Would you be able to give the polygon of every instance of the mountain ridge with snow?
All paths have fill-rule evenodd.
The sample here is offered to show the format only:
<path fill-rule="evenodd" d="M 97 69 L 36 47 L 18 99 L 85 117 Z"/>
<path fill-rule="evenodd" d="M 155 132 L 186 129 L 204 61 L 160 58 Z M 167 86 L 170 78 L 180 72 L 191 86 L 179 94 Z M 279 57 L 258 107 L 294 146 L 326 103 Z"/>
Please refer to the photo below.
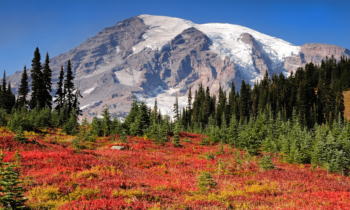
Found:
<path fill-rule="evenodd" d="M 164 114 L 175 101 L 175 95 L 179 95 L 180 103 L 184 106 L 189 86 L 193 87 L 192 92 L 200 82 L 204 87 L 208 85 L 213 93 L 217 93 L 220 85 L 225 90 L 229 90 L 233 81 L 237 91 L 243 78 L 251 84 L 262 78 L 267 69 L 270 75 L 283 73 L 286 77 L 290 73 L 310 62 L 318 64 L 327 56 L 333 56 L 338 59 L 342 56 L 350 56 L 350 50 L 335 45 L 319 44 L 308 44 L 297 46 L 278 38 L 273 37 L 243 26 L 231 24 L 219 23 L 196 24 L 188 20 L 170 17 L 147 15 L 140 15 L 119 22 L 113 26 L 108 27 L 68 52 L 50 59 L 50 66 L 53 72 L 53 96 L 55 93 L 57 80 L 61 65 L 66 66 L 67 61 L 71 60 L 76 85 L 81 91 L 84 97 L 81 101 L 81 106 L 85 115 L 92 116 L 103 109 L 104 105 L 108 106 L 112 114 L 123 116 L 129 111 L 134 94 L 142 101 L 144 95 L 148 95 L 146 102 L 152 107 L 156 96 Z M 16 93 L 20 84 L 21 72 L 19 71 L 8 77 L 14 92 Z"/>

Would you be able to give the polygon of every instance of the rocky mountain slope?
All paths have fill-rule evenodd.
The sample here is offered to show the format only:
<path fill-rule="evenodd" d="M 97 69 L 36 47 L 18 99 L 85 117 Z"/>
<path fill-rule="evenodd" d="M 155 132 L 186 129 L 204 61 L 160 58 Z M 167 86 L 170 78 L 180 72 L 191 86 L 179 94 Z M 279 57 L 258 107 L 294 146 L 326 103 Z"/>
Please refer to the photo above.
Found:
<path fill-rule="evenodd" d="M 92 117 L 97 110 L 99 114 L 105 104 L 109 107 L 111 113 L 121 116 L 129 111 L 133 95 L 136 95 L 139 100 L 145 100 L 152 107 L 156 98 L 163 114 L 168 110 L 170 114 L 175 98 L 175 94 L 179 95 L 180 106 L 186 105 L 187 97 L 187 91 L 190 86 L 195 87 L 200 83 L 211 88 L 214 92 L 218 90 L 220 83 L 223 88 L 228 90 L 232 80 L 239 88 L 242 78 L 251 83 L 259 79 L 264 75 L 267 69 L 270 74 L 281 73 L 286 75 L 309 62 L 319 63 L 327 56 L 333 56 L 338 59 L 342 56 L 350 56 L 350 50 L 338 46 L 323 44 L 306 44 L 302 46 L 295 46 L 287 42 L 238 25 L 216 23 L 206 24 L 196 24 L 189 21 L 177 18 L 146 15 L 140 15 L 122 21 L 111 27 L 106 28 L 77 47 L 50 60 L 53 73 L 53 83 L 56 84 L 61 65 L 66 65 L 67 61 L 71 60 L 75 78 L 75 83 L 81 90 L 84 97 L 80 103 L 85 115 Z M 14 93 L 18 88 L 22 72 L 19 71 L 9 77 Z M 52 95 L 56 93 L 55 86 Z"/>

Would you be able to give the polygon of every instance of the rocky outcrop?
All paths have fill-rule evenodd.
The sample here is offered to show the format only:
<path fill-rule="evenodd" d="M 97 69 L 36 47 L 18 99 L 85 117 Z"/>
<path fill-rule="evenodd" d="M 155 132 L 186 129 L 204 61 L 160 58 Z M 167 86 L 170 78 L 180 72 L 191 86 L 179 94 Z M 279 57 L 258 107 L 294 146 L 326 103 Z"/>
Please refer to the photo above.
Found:
<path fill-rule="evenodd" d="M 329 57 L 333 56 L 335 59 L 340 60 L 341 56 L 345 56 L 350 57 L 350 52 L 348 49 L 340 47 L 335 45 L 321 44 L 311 43 L 307 43 L 309 44 L 302 45 L 300 51 L 299 55 L 295 55 L 291 57 L 287 57 L 285 60 L 284 65 L 285 69 L 289 71 L 289 72 L 294 71 L 299 67 L 304 67 L 306 63 L 310 63 L 311 62 L 315 64 L 319 64 L 327 57 L 331 58 Z"/>

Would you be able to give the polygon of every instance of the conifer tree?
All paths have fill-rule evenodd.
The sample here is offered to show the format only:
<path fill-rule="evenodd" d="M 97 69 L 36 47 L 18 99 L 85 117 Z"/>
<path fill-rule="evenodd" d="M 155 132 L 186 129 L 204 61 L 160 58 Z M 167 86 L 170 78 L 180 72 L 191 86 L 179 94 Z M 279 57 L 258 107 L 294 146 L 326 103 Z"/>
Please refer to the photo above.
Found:
<path fill-rule="evenodd" d="M 240 110 L 241 118 L 244 118 L 242 119 L 249 117 L 249 88 L 248 90 L 245 82 L 243 78 L 242 80 L 241 88 L 240 93 L 241 91 L 240 98 Z"/>
<path fill-rule="evenodd" d="M 139 112 L 139 107 L 138 103 L 136 99 L 136 97 L 134 94 L 133 101 L 129 114 L 126 116 L 124 124 L 128 131 L 129 130 L 130 130 L 131 123 L 132 124 L 135 120 L 135 119 Z"/>
<path fill-rule="evenodd" d="M 60 111 L 63 107 L 65 100 L 64 82 L 64 70 L 62 65 L 61 68 L 57 84 L 57 89 L 54 102 L 56 103 L 56 106 L 55 108 L 59 114 L 60 112 Z"/>
<path fill-rule="evenodd" d="M 232 115 L 231 118 L 229 126 L 228 135 L 228 143 L 233 146 L 237 147 L 238 131 L 238 123 L 235 115 Z"/>
<path fill-rule="evenodd" d="M 0 90 L 0 94 L 1 98 L 0 96 L 1 102 L 0 100 L 0 105 L 2 109 L 7 110 L 7 106 L 8 100 L 6 88 L 7 85 L 6 80 L 6 73 L 4 69 L 3 79 L 2 81 L 2 85 Z"/>
<path fill-rule="evenodd" d="M 7 98 L 7 109 L 9 113 L 10 113 L 13 108 L 15 108 L 16 99 L 14 94 L 12 93 L 11 86 L 10 82 L 9 81 L 6 94 Z"/>
<path fill-rule="evenodd" d="M 199 176 L 197 185 L 198 185 L 199 190 L 203 193 L 204 193 L 212 189 L 217 187 L 217 183 L 214 180 L 209 172 L 204 171 L 204 172 Z"/>
<path fill-rule="evenodd" d="M 74 135 L 78 133 L 78 127 L 79 125 L 77 121 L 78 118 L 74 109 L 73 107 L 73 111 L 72 109 L 69 120 L 65 124 L 63 127 L 63 131 L 67 133 L 67 134 Z"/>
<path fill-rule="evenodd" d="M 178 100 L 178 96 L 176 93 L 176 99 L 174 105 L 174 109 L 173 110 L 174 114 L 175 114 L 173 118 L 174 118 L 176 122 L 179 121 L 179 107 Z"/>
<path fill-rule="evenodd" d="M 24 206 L 24 202 L 27 200 L 24 196 L 25 191 L 22 185 L 21 186 L 22 182 L 19 179 L 19 175 L 15 172 L 13 164 L 3 162 L 5 154 L 4 155 L 1 149 L 0 158 L 0 204 L 2 204 L 2 208 L 5 209 L 22 209 L 26 206 Z"/>
<path fill-rule="evenodd" d="M 105 107 L 102 112 L 102 117 L 103 115 L 102 122 L 102 126 L 103 136 L 105 137 L 109 135 L 110 134 L 110 130 L 111 122 L 109 110 L 106 104 Z"/>
<path fill-rule="evenodd" d="M 91 123 L 91 131 L 92 135 L 97 136 L 101 136 L 103 135 L 102 128 L 102 121 L 98 118 L 97 113 L 98 112 L 96 112 Z"/>
<path fill-rule="evenodd" d="M 68 111 L 67 104 L 66 102 L 62 105 L 64 106 L 60 109 L 59 116 L 59 125 L 62 126 L 67 122 L 69 114 L 68 116 Z"/>
<path fill-rule="evenodd" d="M 64 81 L 64 90 L 65 96 L 67 103 L 68 113 L 70 116 L 72 109 L 75 107 L 73 107 L 75 99 L 75 91 L 74 84 L 73 82 L 74 78 L 71 65 L 71 61 L 69 60 L 68 60 L 67 67 L 66 79 Z"/>
<path fill-rule="evenodd" d="M 43 81 L 42 81 L 44 86 L 43 90 L 43 94 L 45 95 L 42 96 L 45 101 L 45 105 L 51 108 L 52 108 L 52 98 L 51 94 L 52 88 L 52 84 L 51 80 L 52 76 L 52 72 L 49 65 L 50 61 L 49 60 L 49 55 L 47 52 L 45 62 L 43 70 Z"/>
<path fill-rule="evenodd" d="M 130 127 L 130 134 L 136 136 L 141 136 L 142 134 L 142 124 L 141 120 L 142 116 L 142 111 L 143 110 L 139 109 L 137 115 L 135 117 L 133 122 Z"/>
<path fill-rule="evenodd" d="M 80 109 L 80 105 L 79 98 L 83 98 L 83 97 L 79 88 L 77 88 L 74 95 L 73 107 L 75 110 L 77 115 L 82 115 L 82 110 Z"/>
<path fill-rule="evenodd" d="M 32 65 L 31 76 L 32 81 L 31 90 L 32 88 L 31 98 L 29 104 L 31 109 L 35 108 L 38 104 L 41 109 L 45 106 L 45 100 L 43 97 L 46 95 L 42 92 L 44 92 L 45 88 L 43 81 L 42 67 L 40 62 L 41 58 L 40 51 L 39 53 L 39 48 L 37 47 L 34 53 L 34 57 L 32 61 Z"/>
<path fill-rule="evenodd" d="M 177 146 L 181 146 L 180 143 L 179 133 L 180 131 L 179 126 L 180 128 L 180 121 L 178 121 L 177 123 L 176 121 L 174 132 L 174 136 L 172 140 L 173 141 L 173 145 L 177 147 Z"/>
<path fill-rule="evenodd" d="M 24 66 L 24 70 L 22 74 L 21 83 L 18 91 L 18 95 L 17 106 L 20 108 L 24 107 L 28 104 L 27 99 L 27 97 L 29 92 L 28 81 L 28 76 L 26 70 L 26 66 Z"/>

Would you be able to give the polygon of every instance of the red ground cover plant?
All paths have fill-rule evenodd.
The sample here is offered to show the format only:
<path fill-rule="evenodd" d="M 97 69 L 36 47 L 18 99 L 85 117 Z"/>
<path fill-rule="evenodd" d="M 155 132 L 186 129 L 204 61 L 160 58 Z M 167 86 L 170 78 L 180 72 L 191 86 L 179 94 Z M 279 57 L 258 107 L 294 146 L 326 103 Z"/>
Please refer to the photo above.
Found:
<path fill-rule="evenodd" d="M 11 133 L 3 131 L 0 135 L 0 147 L 6 154 L 5 161 L 15 163 L 25 185 L 27 201 L 26 205 L 33 209 L 350 209 L 350 179 L 339 174 L 332 174 L 322 169 L 308 165 L 292 165 L 279 162 L 278 157 L 272 156 L 276 168 L 267 171 L 260 168 L 258 162 L 261 157 L 253 157 L 243 152 L 225 145 L 223 152 L 218 144 L 202 146 L 201 143 L 203 136 L 189 133 L 180 133 L 182 147 L 175 147 L 170 141 L 164 145 L 156 145 L 149 139 L 137 137 L 128 137 L 128 143 L 117 142 L 118 138 L 98 138 L 95 143 L 97 147 L 93 150 L 85 150 L 77 151 L 70 145 L 72 140 L 69 136 L 53 134 L 32 136 L 25 145 L 14 141 Z M 216 186 L 204 191 L 199 189 L 199 177 L 204 172 L 210 173 Z M 124 145 L 126 150 L 109 150 L 112 145 Z M 14 157 L 16 150 L 21 155 L 21 159 Z M 184 142 L 185 136 L 191 140 Z"/>

